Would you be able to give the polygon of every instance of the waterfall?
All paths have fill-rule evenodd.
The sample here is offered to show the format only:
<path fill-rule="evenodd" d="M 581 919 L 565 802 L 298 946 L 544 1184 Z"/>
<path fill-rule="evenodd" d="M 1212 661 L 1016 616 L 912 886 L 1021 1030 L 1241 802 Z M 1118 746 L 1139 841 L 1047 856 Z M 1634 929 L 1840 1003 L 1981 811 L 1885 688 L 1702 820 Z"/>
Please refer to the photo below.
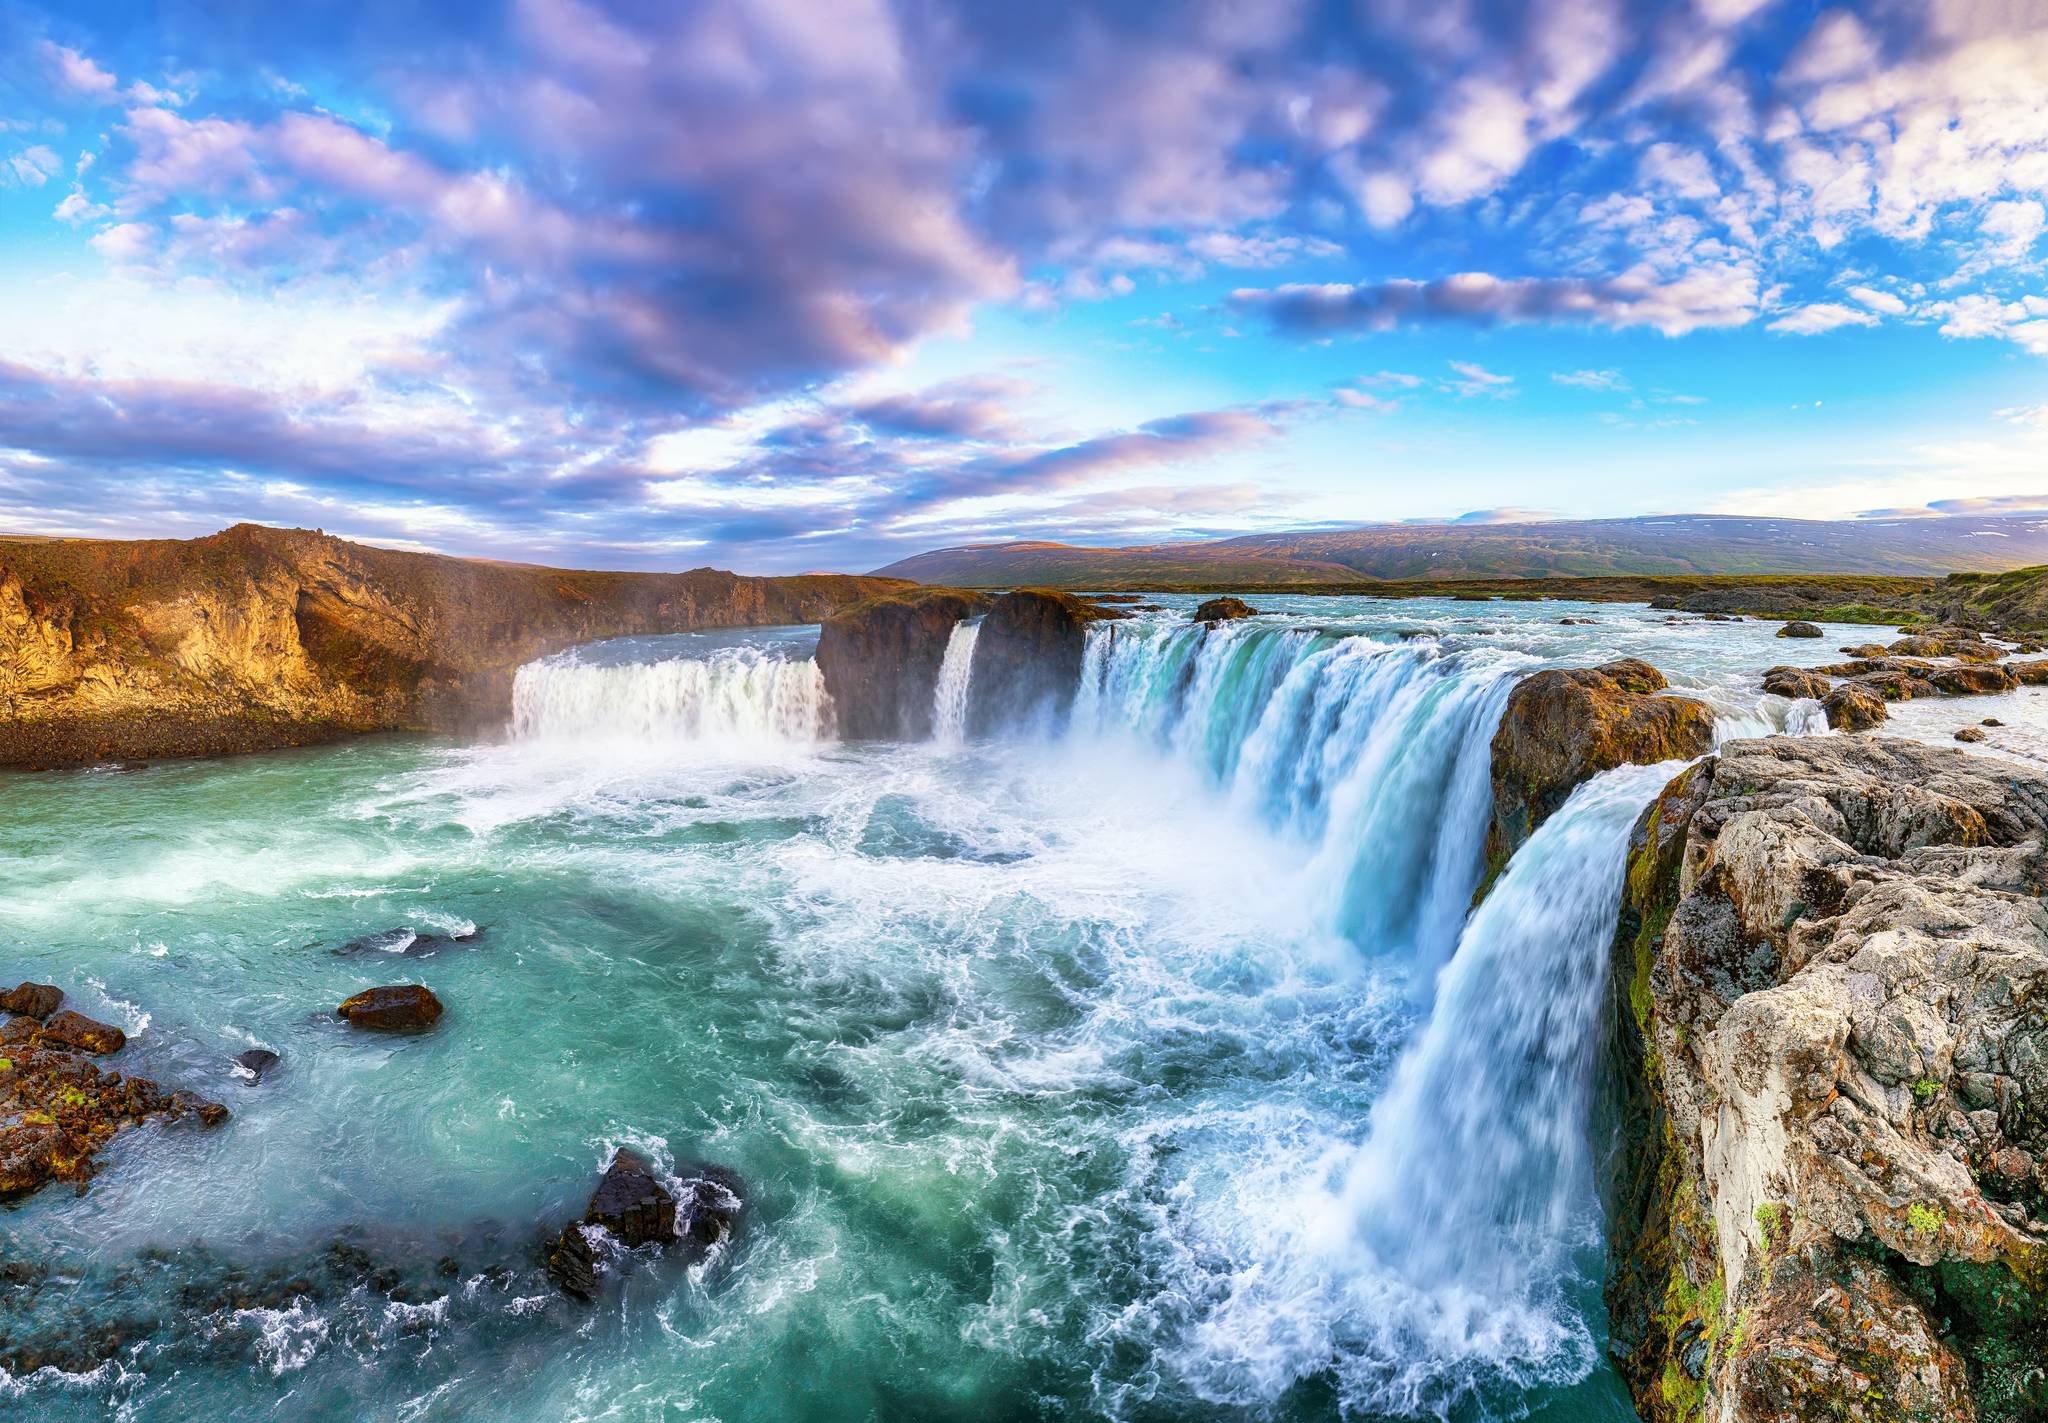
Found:
<path fill-rule="evenodd" d="M 957 746 L 965 742 L 973 655 L 979 628 L 979 619 L 967 619 L 956 623 L 952 628 L 936 681 L 933 714 L 934 739 L 945 745 Z"/>
<path fill-rule="evenodd" d="M 816 743 L 829 738 L 832 727 L 829 703 L 818 666 L 812 659 L 775 656 L 752 647 L 727 647 L 704 656 L 611 664 L 586 660 L 573 651 L 527 664 L 516 672 L 513 691 L 512 735 L 523 740 L 581 738 L 682 742 Z"/>
<path fill-rule="evenodd" d="M 1405 1048 L 1370 1115 L 1363 1141 L 1335 1159 L 1293 1199 L 1271 1202 L 1274 1236 L 1256 1262 L 1235 1270 L 1227 1298 L 1206 1317 L 1198 1340 L 1213 1375 L 1234 1379 L 1281 1358 L 1334 1358 L 1346 1415 L 1467 1417 L 1473 1400 L 1580 1380 L 1598 1364 L 1598 1344 L 1586 1320 L 1597 1315 L 1602 1239 L 1587 1140 L 1598 1023 L 1630 832 L 1642 809 L 1683 763 L 1609 771 L 1585 784 L 1521 847 L 1466 926 L 1441 976 L 1429 1016 Z M 1303 1320 L 1318 1321 L 1315 1350 L 1302 1345 Z"/>
<path fill-rule="evenodd" d="M 1433 639 L 1391 644 L 1317 630 L 1244 623 L 1206 629 L 1185 624 L 1100 626 L 1090 630 L 1073 722 L 1077 734 L 1138 736 L 1196 763 L 1248 811 L 1302 844 L 1326 922 L 1361 950 L 1411 963 L 1421 984 L 1448 957 L 1477 885 L 1490 802 L 1490 742 L 1515 679 L 1533 660 L 1490 650 L 1446 654 Z"/>

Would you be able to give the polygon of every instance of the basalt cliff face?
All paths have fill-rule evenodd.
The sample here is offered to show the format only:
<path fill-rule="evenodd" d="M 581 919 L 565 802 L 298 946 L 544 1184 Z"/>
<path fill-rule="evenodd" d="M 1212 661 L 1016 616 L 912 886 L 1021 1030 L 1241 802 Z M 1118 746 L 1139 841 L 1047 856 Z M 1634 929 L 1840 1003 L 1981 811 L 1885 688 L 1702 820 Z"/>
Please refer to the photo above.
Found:
<path fill-rule="evenodd" d="M 1081 674 L 1089 625 L 1126 618 L 1125 612 L 1054 590 L 1021 589 L 998 596 L 970 590 L 917 588 L 888 592 L 844 609 L 825 620 L 817 657 L 843 736 L 924 740 L 933 733 L 934 695 L 944 656 L 956 625 L 969 618 L 982 618 L 971 661 L 969 727 L 977 734 L 1048 724 L 1070 708 Z"/>
<path fill-rule="evenodd" d="M 509 710 L 512 672 L 525 661 L 580 642 L 616 635 L 816 621 L 848 603 L 902 586 L 893 580 L 837 576 L 753 578 L 708 569 L 676 574 L 577 572 L 370 548 L 309 531 L 241 525 L 194 540 L 0 540 L 0 765 L 56 766 L 108 759 L 249 751 L 381 730 L 471 730 L 501 722 Z"/>
<path fill-rule="evenodd" d="M 1615 1136 L 1608 1191 L 1612 1348 L 1642 1414 L 1650 1422 L 1857 1419 L 2027 1420 L 2048 1416 L 2048 907 L 2048 778 L 2017 765 L 1887 738 L 1831 737 L 1737 741 L 1672 782 L 1636 828 L 1615 954 L 1608 1072 Z"/>

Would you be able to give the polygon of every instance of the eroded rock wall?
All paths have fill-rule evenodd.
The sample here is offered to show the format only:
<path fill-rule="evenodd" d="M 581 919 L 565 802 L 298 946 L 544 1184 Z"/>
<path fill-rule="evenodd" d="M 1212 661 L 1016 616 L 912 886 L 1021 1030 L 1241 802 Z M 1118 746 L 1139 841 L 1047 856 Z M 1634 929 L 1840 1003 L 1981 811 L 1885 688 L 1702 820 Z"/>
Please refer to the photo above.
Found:
<path fill-rule="evenodd" d="M 852 601 L 903 586 L 891 580 L 827 576 L 748 578 L 709 569 L 669 575 L 580 572 L 415 554 L 356 545 L 314 532 L 243 525 L 195 540 L 0 540 L 0 764 L 63 765 L 102 759 L 255 750 L 374 730 L 469 730 L 496 724 L 509 713 L 511 676 L 522 662 L 578 642 L 614 635 L 813 621 Z"/>
<path fill-rule="evenodd" d="M 1647 1420 L 2031 1419 L 2048 1409 L 2041 1359 L 2048 1337 L 2048 914 L 2042 903 L 2048 779 L 2021 767 L 1882 737 L 1737 741 L 1672 782 L 1635 832 L 1614 962 L 1608 1082 L 1615 1143 L 1607 1176 L 1612 1350 Z"/>

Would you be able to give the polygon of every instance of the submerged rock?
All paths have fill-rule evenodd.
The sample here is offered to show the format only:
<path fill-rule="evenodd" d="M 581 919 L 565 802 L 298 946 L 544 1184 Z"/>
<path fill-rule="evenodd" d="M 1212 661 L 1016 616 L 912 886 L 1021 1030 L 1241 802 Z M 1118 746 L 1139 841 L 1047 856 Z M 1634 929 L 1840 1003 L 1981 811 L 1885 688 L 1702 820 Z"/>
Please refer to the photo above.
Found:
<path fill-rule="evenodd" d="M 1671 783 L 1636 826 L 1612 966 L 1608 1114 L 1620 1137 L 1604 1189 L 1610 1233 L 1609 1303 L 1612 1349 L 1643 1417 L 1651 1422 L 1789 1423 L 1816 1417 L 1964 1420 L 2039 1416 L 2012 1395 L 2048 1342 L 2048 1036 L 2036 1005 L 2048 999 L 2048 774 L 1894 738 L 1780 738 L 1732 743 Z"/>
<path fill-rule="evenodd" d="M 1785 623 L 1776 633 L 1776 637 L 1806 639 L 1824 637 L 1824 632 L 1820 627 L 1810 622 L 1796 620 Z"/>
<path fill-rule="evenodd" d="M 1513 689 L 1492 744 L 1493 815 L 1486 840 L 1489 877 L 1569 796 L 1573 789 L 1595 774 L 1625 764 L 1646 764 L 1701 755 L 1712 747 L 1712 711 L 1692 698 L 1656 695 L 1668 686 L 1659 670 L 1637 659 L 1621 659 L 1598 667 L 1548 670 L 1526 677 Z"/>
<path fill-rule="evenodd" d="M 731 1237 L 743 1207 L 738 1178 L 719 1167 L 691 1167 L 679 1175 L 680 1198 L 656 1177 L 650 1164 L 636 1152 L 620 1147 L 605 1171 L 582 1219 L 565 1227 L 544 1253 L 548 1273 L 564 1291 L 584 1301 L 595 1298 L 605 1266 L 625 1250 L 682 1244 L 694 1257 Z"/>
<path fill-rule="evenodd" d="M 1235 596 L 1225 596 L 1211 599 L 1198 606 L 1190 615 L 1192 621 L 1208 624 L 1224 621 L 1248 618 L 1256 615 L 1256 610 Z"/>
<path fill-rule="evenodd" d="M 54 986 L 25 982 L 0 995 L 0 1010 L 40 1020 L 48 1017 L 61 1006 L 64 996 L 61 990 Z"/>
<path fill-rule="evenodd" d="M 970 670 L 968 725 L 978 735 L 1041 725 L 1064 717 L 1078 688 L 1088 627 L 1097 622 L 1120 620 L 1125 615 L 1117 610 L 1092 606 L 1056 590 L 1025 589 L 1006 594 L 994 601 L 980 626 Z"/>
<path fill-rule="evenodd" d="M 239 1069 L 245 1072 L 254 1080 L 259 1080 L 280 1061 L 279 1055 L 269 1049 L 253 1048 L 240 1053 L 235 1060 Z"/>
<path fill-rule="evenodd" d="M 354 1027 L 380 1031 L 421 1031 L 432 1027 L 443 1014 L 443 1006 L 435 995 L 423 985 L 409 984 L 383 986 L 362 991 L 345 1000 L 335 1012 Z"/>
<path fill-rule="evenodd" d="M 402 926 L 359 936 L 346 942 L 332 951 L 337 955 L 344 956 L 379 953 L 410 958 L 429 957 L 444 948 L 473 943 L 483 932 L 482 928 L 473 925 L 467 929 L 444 934 L 418 931 L 409 926 Z"/>
<path fill-rule="evenodd" d="M 934 695 L 946 648 L 957 623 L 985 612 L 993 600 L 989 594 L 966 590 L 915 588 L 859 602 L 824 619 L 816 657 L 842 735 L 852 739 L 925 739 L 932 736 Z"/>

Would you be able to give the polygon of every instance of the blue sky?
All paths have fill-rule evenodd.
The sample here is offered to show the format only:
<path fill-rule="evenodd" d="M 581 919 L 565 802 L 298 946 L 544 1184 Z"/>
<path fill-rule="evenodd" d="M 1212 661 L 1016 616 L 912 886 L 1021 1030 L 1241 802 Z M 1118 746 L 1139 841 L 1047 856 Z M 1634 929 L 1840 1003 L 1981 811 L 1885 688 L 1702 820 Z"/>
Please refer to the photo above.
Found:
<path fill-rule="evenodd" d="M 2048 9 L 2004 0 L 1916 0 L 1833 7 L 1783 0 L 1397 0 L 1054 4 L 528 0 L 500 5 L 0 4 L 0 531 L 119 534 L 200 533 L 244 517 L 453 552 L 619 567 L 866 568 L 933 546 L 1021 537 L 1121 543 L 1389 520 L 1700 511 L 1830 517 L 2048 506 Z"/>

